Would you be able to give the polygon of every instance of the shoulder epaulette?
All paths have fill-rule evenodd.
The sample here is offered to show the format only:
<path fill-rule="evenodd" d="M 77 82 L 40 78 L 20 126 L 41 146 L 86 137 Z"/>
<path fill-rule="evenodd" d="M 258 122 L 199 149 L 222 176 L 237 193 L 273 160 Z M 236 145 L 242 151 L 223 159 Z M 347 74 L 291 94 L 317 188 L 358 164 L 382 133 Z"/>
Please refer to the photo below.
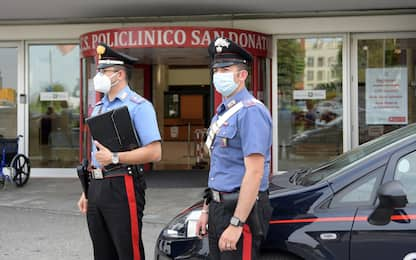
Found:
<path fill-rule="evenodd" d="M 99 106 L 103 104 L 103 102 L 101 100 L 95 104 L 95 106 Z"/>
<path fill-rule="evenodd" d="M 136 94 L 131 95 L 130 97 L 130 101 L 132 101 L 134 103 L 139 104 L 145 101 L 145 99 L 139 95 L 135 93 Z"/>
<path fill-rule="evenodd" d="M 257 104 L 263 104 L 262 102 L 254 98 L 249 99 L 245 100 L 244 99 L 243 103 L 245 107 L 249 107 L 254 106 Z"/>

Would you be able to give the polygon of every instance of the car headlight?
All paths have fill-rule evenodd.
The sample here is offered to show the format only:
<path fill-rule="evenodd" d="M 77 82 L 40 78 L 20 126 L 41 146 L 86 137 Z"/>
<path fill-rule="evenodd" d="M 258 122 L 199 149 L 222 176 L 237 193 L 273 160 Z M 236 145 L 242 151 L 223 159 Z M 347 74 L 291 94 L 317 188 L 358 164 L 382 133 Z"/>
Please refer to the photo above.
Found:
<path fill-rule="evenodd" d="M 201 214 L 201 208 L 193 209 L 183 213 L 174 218 L 166 227 L 163 232 L 165 237 L 178 238 L 189 238 L 196 237 L 196 226 L 198 221 Z"/>

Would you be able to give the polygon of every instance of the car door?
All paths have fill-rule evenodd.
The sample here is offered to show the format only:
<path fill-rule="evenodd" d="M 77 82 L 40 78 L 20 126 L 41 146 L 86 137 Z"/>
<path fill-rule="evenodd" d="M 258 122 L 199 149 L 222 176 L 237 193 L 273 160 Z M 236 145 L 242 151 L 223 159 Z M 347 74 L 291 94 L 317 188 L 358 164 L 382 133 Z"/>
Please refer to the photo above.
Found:
<path fill-rule="evenodd" d="M 385 169 L 385 165 L 380 165 L 382 166 L 371 168 L 364 168 L 369 171 L 358 179 L 346 185 L 335 193 L 333 197 L 328 203 L 328 211 L 333 217 L 330 219 L 332 223 L 329 226 L 327 223 L 327 228 L 333 225 L 333 223 L 338 223 L 338 229 L 321 229 L 326 231 L 320 234 L 321 238 L 320 242 L 322 247 L 327 249 L 334 256 L 330 259 L 351 259 L 350 254 L 350 242 L 352 226 L 359 206 L 365 206 L 367 207 L 373 203 L 376 196 L 376 190 L 383 176 Z M 330 239 L 336 237 L 343 238 L 342 240 Z M 344 225 L 343 229 L 339 229 L 341 224 Z"/>
<path fill-rule="evenodd" d="M 412 260 L 416 259 L 416 161 L 416 146 L 412 145 L 403 150 L 392 155 L 387 167 L 385 177 L 383 183 L 396 180 L 401 182 L 407 195 L 408 203 L 406 207 L 394 210 L 391 220 L 388 224 L 376 226 L 369 223 L 368 218 L 373 211 L 375 207 L 362 207 L 358 209 L 351 234 L 351 260 L 366 259 L 397 259 Z"/>

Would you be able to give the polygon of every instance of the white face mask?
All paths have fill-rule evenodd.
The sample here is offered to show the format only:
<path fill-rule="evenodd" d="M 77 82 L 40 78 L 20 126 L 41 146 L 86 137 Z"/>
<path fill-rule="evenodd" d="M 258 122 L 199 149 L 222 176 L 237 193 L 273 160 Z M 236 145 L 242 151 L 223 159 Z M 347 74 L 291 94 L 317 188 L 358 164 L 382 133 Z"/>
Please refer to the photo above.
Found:
<path fill-rule="evenodd" d="M 109 77 L 103 73 L 99 72 L 93 77 L 94 87 L 95 91 L 100 92 L 105 94 L 109 92 L 112 86 L 116 85 L 119 82 L 117 81 L 111 84 L 111 80 L 118 72 L 113 73 L 110 77 Z"/>

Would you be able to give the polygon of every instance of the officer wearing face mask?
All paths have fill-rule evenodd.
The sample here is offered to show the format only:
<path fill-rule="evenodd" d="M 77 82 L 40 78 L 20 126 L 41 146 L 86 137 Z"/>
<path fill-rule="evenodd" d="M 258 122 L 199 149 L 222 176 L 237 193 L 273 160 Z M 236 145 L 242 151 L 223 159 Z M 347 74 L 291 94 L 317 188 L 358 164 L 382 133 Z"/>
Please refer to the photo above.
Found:
<path fill-rule="evenodd" d="M 270 168 L 270 151 L 272 143 L 272 122 L 270 114 L 267 108 L 250 94 L 246 88 L 245 83 L 248 76 L 248 67 L 252 58 L 245 50 L 227 38 L 218 38 L 209 45 L 208 50 L 211 60 L 211 67 L 213 74 L 213 84 L 215 88 L 223 97 L 223 101 L 218 107 L 210 125 L 206 145 L 210 153 L 211 159 L 208 185 L 209 189 L 206 190 L 205 202 L 197 226 L 197 234 L 201 237 L 208 233 L 210 255 L 211 259 L 217 260 L 256 259 L 260 244 L 267 233 L 268 225 L 272 210 L 268 198 L 268 179 Z"/>
<path fill-rule="evenodd" d="M 151 103 L 130 89 L 128 83 L 132 66 L 138 60 L 122 53 L 113 50 L 105 44 L 99 44 L 97 48 L 98 60 L 98 72 L 94 78 L 94 86 L 95 90 L 104 94 L 103 98 L 96 105 L 93 111 L 92 116 L 123 106 L 127 106 L 140 142 L 142 147 L 130 151 L 117 153 L 111 151 L 96 141 L 92 142 L 91 169 L 91 180 L 88 191 L 88 199 L 83 192 L 78 202 L 80 211 L 87 214 L 87 222 L 94 249 L 94 258 L 98 260 L 137 259 L 145 260 L 142 238 L 142 220 L 145 201 L 145 184 L 142 171 L 139 165 L 160 160 L 161 156 L 161 139 L 154 109 Z"/>

